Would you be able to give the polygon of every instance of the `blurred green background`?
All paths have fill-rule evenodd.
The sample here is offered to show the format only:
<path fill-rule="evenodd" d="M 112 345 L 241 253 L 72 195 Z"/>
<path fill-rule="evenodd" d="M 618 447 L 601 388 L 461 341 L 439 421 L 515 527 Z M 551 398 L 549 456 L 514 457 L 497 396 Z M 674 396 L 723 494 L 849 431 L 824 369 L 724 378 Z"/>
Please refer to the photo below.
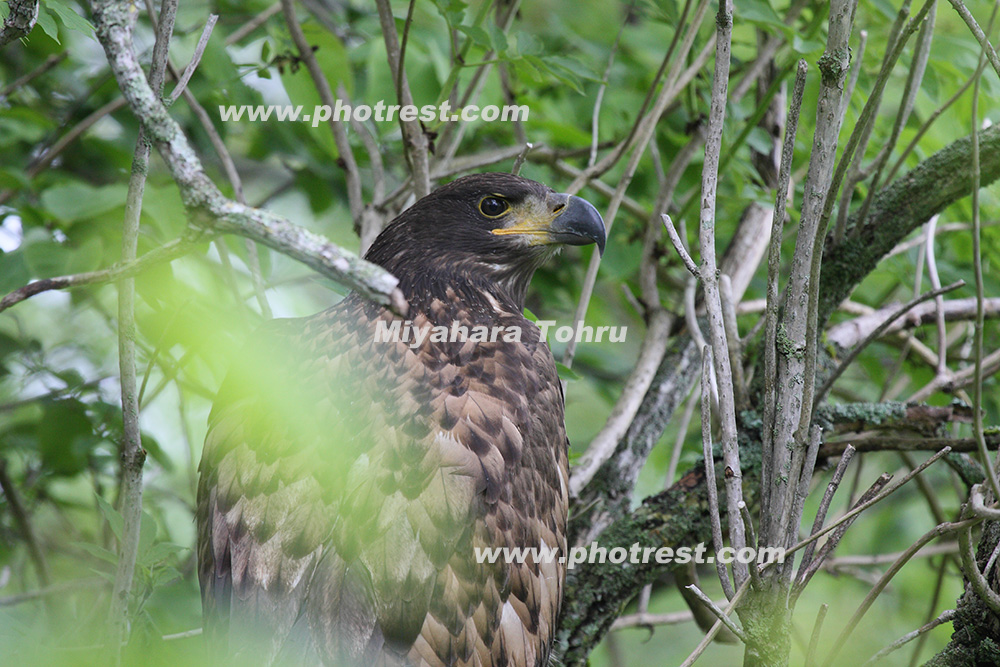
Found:
<path fill-rule="evenodd" d="M 45 293 L 0 314 L 0 460 L 29 522 L 39 551 L 34 556 L 9 496 L 0 497 L 0 657 L 2 664 L 94 664 L 116 558 L 118 458 L 122 421 L 118 387 L 116 289 L 105 285 Z M 145 469 L 144 528 L 131 606 L 134 616 L 128 656 L 133 664 L 190 664 L 203 656 L 199 636 L 171 637 L 200 627 L 193 512 L 197 466 L 212 398 L 243 339 L 261 322 L 242 238 L 224 238 L 219 246 L 201 242 L 191 254 L 138 277 L 137 328 Z M 128 109 L 99 112 L 121 95 L 89 26 L 85 3 L 46 0 L 30 37 L 0 52 L 0 295 L 34 280 L 111 266 L 119 258 L 125 193 L 138 127 Z M 583 5 L 559 0 L 523 3 L 509 32 L 497 28 L 491 10 L 478 25 L 479 2 L 416 2 L 406 53 L 407 72 L 417 105 L 438 102 L 453 72 L 464 86 L 489 51 L 502 67 L 486 76 L 478 104 L 524 103 L 531 111 L 524 124 L 475 122 L 466 126 L 456 155 L 473 156 L 528 140 L 567 153 L 567 162 L 583 168 L 589 153 L 593 107 L 620 26 L 622 34 L 607 77 L 598 133 L 602 147 L 628 136 L 684 7 L 673 0 Z M 359 246 L 346 202 L 344 177 L 328 127 L 288 123 L 221 123 L 218 105 L 318 103 L 305 67 L 300 67 L 280 13 L 232 46 L 223 41 L 271 2 L 182 2 L 170 51 L 175 65 L 187 64 L 209 12 L 221 17 L 189 89 L 208 112 L 240 171 L 246 198 L 351 249 Z M 638 210 L 622 209 L 611 233 L 586 323 L 629 327 L 626 344 L 581 344 L 567 389 L 567 429 L 577 457 L 605 420 L 637 355 L 645 324 L 634 306 L 642 236 L 657 192 L 657 172 L 665 169 L 708 112 L 712 59 L 663 116 L 628 191 Z M 796 192 L 783 250 L 790 257 L 811 145 L 819 78 L 814 66 L 825 42 L 827 4 L 810 1 L 793 27 L 784 26 L 785 0 L 736 0 L 733 40 L 734 77 L 756 57 L 759 34 L 784 36 L 774 62 L 785 74 L 799 57 L 812 64 L 794 159 Z M 298 8 L 305 32 L 333 88 L 341 82 L 357 104 L 396 98 L 374 5 L 329 0 Z M 891 641 L 955 604 L 962 582 L 951 555 L 932 610 L 941 557 L 911 561 L 875 604 L 837 663 L 855 666 Z M 774 203 L 751 164 L 750 149 L 770 150 L 771 138 L 760 128 L 745 131 L 758 105 L 752 93 L 727 109 L 717 216 L 721 250 L 749 202 Z M 949 4 L 941 2 L 926 76 L 890 164 L 929 116 L 973 75 L 981 51 Z M 839 548 L 838 555 L 900 552 L 937 523 L 916 486 L 910 485 L 861 518 Z M 878 401 L 887 394 L 903 399 L 933 378 L 933 369 L 908 355 L 896 375 L 900 342 L 888 338 L 871 346 L 835 388 L 834 401 Z M 800 663 L 820 603 L 831 605 L 820 647 L 829 646 L 882 570 L 860 566 L 818 576 L 797 606 L 792 663 Z M 703 637 L 693 622 L 615 632 L 591 655 L 594 666 L 679 664 Z M 344 289 L 262 246 L 260 260 L 270 306 L 278 317 L 310 315 L 340 300 Z M 527 306 L 537 317 L 570 324 L 591 249 L 570 248 L 536 275 Z M 140 254 L 180 236 L 188 226 L 180 195 L 160 160 L 154 155 L 143 202 Z M 899 0 L 860 0 L 855 25 L 869 32 L 856 90 L 848 106 L 841 140 L 853 129 L 878 71 Z M 912 297 L 919 249 L 914 247 L 882 262 L 851 299 L 873 308 Z M 965 93 L 922 136 L 900 173 L 971 130 L 971 92 Z M 969 285 L 950 297 L 973 296 L 971 235 L 961 230 L 940 235 L 936 250 L 942 284 L 964 279 Z M 1000 203 L 995 185 L 982 191 L 983 255 L 987 296 L 1000 295 Z M 890 134 L 913 48 L 906 48 L 889 84 L 868 151 L 871 159 Z M 208 137 L 184 100 L 171 107 L 220 188 L 233 195 Z M 390 191 L 406 178 L 397 123 L 368 123 L 385 161 Z M 678 414 L 642 472 L 635 501 L 664 488 Z M 658 271 L 663 304 L 680 314 L 685 273 L 670 247 L 662 245 Z M 961 500 L 946 469 L 933 468 L 926 476 L 946 516 L 953 517 Z M 882 472 L 902 469 L 898 455 L 865 455 L 857 475 L 862 490 Z M 989 69 L 982 78 L 981 118 L 1000 122 L 1000 84 Z M 521 173 L 562 191 L 572 179 L 549 163 L 528 160 Z M 657 584 L 648 607 L 652 613 L 685 609 L 672 584 Z M 971 328 L 961 323 L 950 327 L 953 364 L 969 363 Z M 700 155 L 682 175 L 674 204 L 699 197 Z M 697 411 L 681 453 L 680 472 L 697 462 L 701 449 Z M 741 662 L 742 648 L 715 644 L 700 664 L 727 665 Z M 136 27 L 136 48 L 145 64 L 154 38 L 144 11 Z M 988 423 L 1000 423 L 1000 393 L 994 377 L 984 387 Z M 357 132 L 350 133 L 369 201 L 372 169 Z M 927 659 L 948 641 L 950 624 L 933 630 L 920 656 Z M 971 220 L 968 198 L 946 210 L 940 224 Z M 10 90 L 10 84 L 56 56 L 53 68 Z M 470 42 L 463 67 L 454 66 L 453 37 Z M 758 271 L 744 300 L 764 298 L 764 271 Z M 693 52 L 715 34 L 711 6 Z M 609 199 L 591 186 L 580 193 L 604 211 Z M 997 323 L 987 321 L 986 350 L 1000 346 Z M 968 7 L 985 24 L 993 5 L 975 0 Z M 703 587 L 717 599 L 721 596 L 713 571 L 703 572 Z M 884 665 L 910 665 L 909 648 L 892 655 Z M 760 315 L 741 315 L 740 330 L 746 335 Z M 58 140 L 82 125 L 85 131 L 63 148 Z M 625 161 L 601 179 L 614 188 Z M 922 327 L 917 339 L 933 344 L 934 327 Z M 680 220 L 694 239 L 697 223 L 691 214 Z M 401 30 L 407 3 L 392 3 Z M 937 393 L 929 401 L 946 405 L 953 397 Z M 509 171 L 512 159 L 489 168 Z M 833 507 L 847 504 L 844 488 Z M 815 482 L 824 489 L 828 471 Z"/>

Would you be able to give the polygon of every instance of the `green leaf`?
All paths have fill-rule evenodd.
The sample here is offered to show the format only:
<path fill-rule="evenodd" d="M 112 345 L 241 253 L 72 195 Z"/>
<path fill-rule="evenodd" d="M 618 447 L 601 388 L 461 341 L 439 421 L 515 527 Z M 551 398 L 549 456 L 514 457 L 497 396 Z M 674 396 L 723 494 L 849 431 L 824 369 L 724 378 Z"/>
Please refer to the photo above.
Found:
<path fill-rule="evenodd" d="M 94 187 L 80 181 L 72 181 L 47 188 L 41 195 L 41 203 L 48 213 L 63 222 L 70 224 L 99 216 L 124 206 L 127 194 L 127 187 L 123 182 L 101 187 Z"/>
<path fill-rule="evenodd" d="M 47 35 L 58 44 L 62 44 L 61 43 L 58 37 L 58 27 L 52 15 L 47 11 L 38 11 L 37 24 L 43 31 Z"/>
<path fill-rule="evenodd" d="M 76 247 L 66 243 L 59 243 L 53 240 L 29 243 L 24 244 L 24 258 L 31 275 L 36 278 L 45 278 L 94 270 L 99 266 L 103 250 L 103 242 L 99 237 L 93 236 Z"/>
<path fill-rule="evenodd" d="M 434 0 L 434 4 L 440 14 L 444 19 L 450 28 L 460 24 L 463 19 L 467 4 L 461 0 Z"/>
<path fill-rule="evenodd" d="M 75 398 L 47 402 L 44 407 L 44 416 L 37 430 L 38 445 L 45 468 L 51 473 L 57 475 L 70 476 L 78 474 L 86 468 L 90 451 L 100 440 L 94 433 L 93 426 L 87 415 L 86 406 Z"/>
<path fill-rule="evenodd" d="M 91 555 L 99 559 L 112 564 L 117 564 L 118 559 L 117 554 L 100 546 L 94 544 L 82 542 L 78 542 L 73 545 L 85 551 Z"/>
<path fill-rule="evenodd" d="M 96 497 L 99 509 L 107 522 L 108 522 L 112 531 L 120 543 L 122 538 L 123 524 L 123 519 L 120 513 L 98 494 Z"/>
<path fill-rule="evenodd" d="M 557 371 L 559 378 L 566 381 L 580 380 L 580 376 L 569 367 L 557 361 L 556 363 Z"/>
<path fill-rule="evenodd" d="M 0 293 L 5 294 L 25 285 L 31 279 L 31 274 L 25 261 L 23 250 L 18 249 L 12 252 L 6 253 L 0 252 Z"/>
<path fill-rule="evenodd" d="M 144 558 L 145 562 L 151 565 L 155 565 L 163 562 L 181 552 L 190 550 L 190 548 L 168 542 L 160 542 L 153 545 L 145 554 Z"/>
<path fill-rule="evenodd" d="M 141 513 L 141 517 L 139 541 L 137 553 L 139 558 L 144 565 L 151 565 L 152 563 L 146 556 L 154 543 L 157 532 L 157 524 L 155 518 L 144 510 Z"/>
<path fill-rule="evenodd" d="M 462 25 L 458 26 L 458 30 L 471 38 L 476 45 L 488 50 L 492 48 L 492 43 L 489 34 L 483 29 L 477 26 Z"/>
<path fill-rule="evenodd" d="M 173 463 L 169 456 L 165 453 L 158 441 L 154 437 L 144 431 L 141 435 L 142 447 L 163 469 L 169 472 L 174 469 Z"/>
<path fill-rule="evenodd" d="M 742 0 L 735 6 L 736 14 L 747 22 L 768 25 L 785 29 L 787 28 L 778 16 L 773 8 L 767 0 Z"/>
<path fill-rule="evenodd" d="M 44 7 L 50 12 L 56 15 L 66 28 L 82 33 L 88 36 L 94 36 L 94 31 L 93 27 L 89 22 L 74 11 L 57 1 L 50 1 L 45 3 Z"/>
<path fill-rule="evenodd" d="M 798 54 L 808 54 L 817 52 L 824 48 L 825 44 L 819 40 L 805 40 L 799 34 L 794 35 L 792 47 Z"/>
<path fill-rule="evenodd" d="M 746 141 L 749 146 L 759 153 L 766 155 L 773 149 L 773 142 L 771 137 L 766 131 L 759 127 L 753 127 L 747 136 Z"/>
<path fill-rule="evenodd" d="M 489 22 L 487 26 L 489 34 L 491 48 L 498 54 L 502 55 L 508 50 L 509 46 L 507 38 L 503 31 L 495 23 Z"/>

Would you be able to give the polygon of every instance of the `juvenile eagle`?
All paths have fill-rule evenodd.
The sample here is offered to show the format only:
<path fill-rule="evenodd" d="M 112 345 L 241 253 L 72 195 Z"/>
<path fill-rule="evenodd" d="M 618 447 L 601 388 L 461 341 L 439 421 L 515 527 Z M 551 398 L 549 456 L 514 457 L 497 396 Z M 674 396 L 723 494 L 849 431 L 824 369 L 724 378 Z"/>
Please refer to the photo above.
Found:
<path fill-rule="evenodd" d="M 537 328 L 521 314 L 531 274 L 562 244 L 605 246 L 605 225 L 592 204 L 511 174 L 489 173 L 462 177 L 415 203 L 380 234 L 365 257 L 398 276 L 414 332 L 442 326 L 457 330 L 454 340 L 432 335 L 392 341 L 392 325 L 401 318 L 353 293 L 328 311 L 307 318 L 272 321 L 254 336 L 225 381 L 212 411 L 200 469 L 197 507 L 199 574 L 208 641 L 236 664 L 332 665 L 539 666 L 547 662 L 561 602 L 564 568 L 559 562 L 477 562 L 476 548 L 539 547 L 566 549 L 567 455 L 563 399 L 553 357 Z M 473 341 L 475 326 L 520 333 Z"/>

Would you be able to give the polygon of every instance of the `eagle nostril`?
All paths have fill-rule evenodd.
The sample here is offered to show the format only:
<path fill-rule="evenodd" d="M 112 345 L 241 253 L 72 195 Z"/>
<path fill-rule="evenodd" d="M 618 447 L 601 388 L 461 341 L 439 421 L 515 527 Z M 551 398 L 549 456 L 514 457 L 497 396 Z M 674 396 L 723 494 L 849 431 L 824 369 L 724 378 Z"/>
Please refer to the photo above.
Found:
<path fill-rule="evenodd" d="M 561 210 L 565 208 L 565 203 L 562 203 L 553 208 L 553 213 L 557 213 L 561 211 Z"/>

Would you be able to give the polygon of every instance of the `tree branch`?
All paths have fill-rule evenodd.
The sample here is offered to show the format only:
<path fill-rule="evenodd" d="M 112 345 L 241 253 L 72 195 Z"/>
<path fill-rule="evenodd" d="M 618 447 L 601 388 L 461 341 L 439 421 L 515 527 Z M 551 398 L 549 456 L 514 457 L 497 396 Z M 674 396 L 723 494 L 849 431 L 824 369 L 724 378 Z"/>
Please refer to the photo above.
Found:
<path fill-rule="evenodd" d="M 9 14 L 3 22 L 3 26 L 0 30 L 0 49 L 12 41 L 17 40 L 27 35 L 33 28 L 37 20 L 39 9 L 39 0 L 8 0 Z"/>
<path fill-rule="evenodd" d="M 973 178 L 971 161 L 972 151 L 972 137 L 964 137 L 942 149 L 882 190 L 875 198 L 865 223 L 836 245 L 828 234 L 821 278 L 819 320 L 821 325 L 850 293 L 900 241 L 932 217 L 972 191 Z M 981 186 L 985 186 L 1000 178 L 1000 126 L 994 126 L 979 133 Z M 853 228 L 853 218 L 847 228 Z"/>
<path fill-rule="evenodd" d="M 402 312 L 407 308 L 402 295 L 396 288 L 397 279 L 380 267 L 361 260 L 354 254 L 305 229 L 269 212 L 235 202 L 223 196 L 207 175 L 185 136 L 147 84 L 132 47 L 128 3 L 117 0 L 94 0 L 92 6 L 97 36 L 105 50 L 113 73 L 129 105 L 145 128 L 151 141 L 158 149 L 180 189 L 185 205 L 198 224 L 210 231 L 238 234 L 262 243 L 307 265 L 326 276 L 356 290 L 364 297 Z"/>

